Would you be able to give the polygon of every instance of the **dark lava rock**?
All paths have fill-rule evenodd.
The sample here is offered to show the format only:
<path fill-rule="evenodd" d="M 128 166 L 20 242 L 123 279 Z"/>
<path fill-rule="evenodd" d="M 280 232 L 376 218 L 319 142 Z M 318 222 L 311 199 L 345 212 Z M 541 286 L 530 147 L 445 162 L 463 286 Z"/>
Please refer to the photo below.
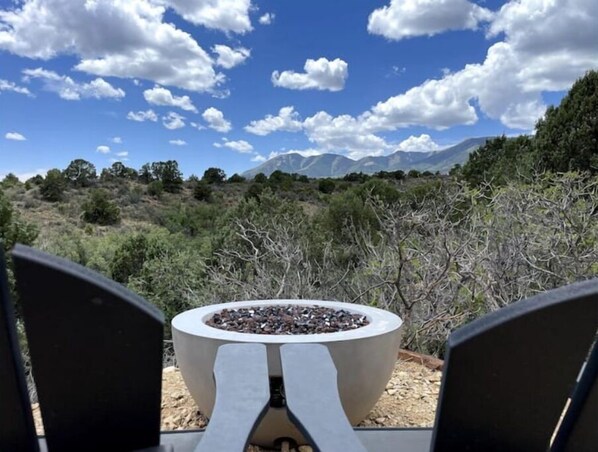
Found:
<path fill-rule="evenodd" d="M 365 316 L 351 313 L 345 310 L 338 310 L 317 306 L 277 305 L 235 309 L 224 309 L 205 322 L 212 327 L 228 331 L 255 334 L 268 334 L 285 335 L 331 333 L 351 330 L 370 324 Z"/>

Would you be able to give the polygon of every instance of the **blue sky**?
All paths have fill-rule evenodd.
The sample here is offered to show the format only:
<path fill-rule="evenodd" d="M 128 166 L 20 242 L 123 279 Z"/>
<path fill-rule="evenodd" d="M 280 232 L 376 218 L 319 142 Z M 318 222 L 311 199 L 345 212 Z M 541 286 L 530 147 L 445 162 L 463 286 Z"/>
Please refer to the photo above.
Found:
<path fill-rule="evenodd" d="M 146 162 L 175 159 L 187 177 L 217 165 L 229 175 L 247 170 L 280 153 L 296 151 L 308 155 L 332 151 L 353 158 L 391 153 L 397 150 L 421 151 L 438 149 L 475 136 L 527 133 L 548 105 L 557 103 L 575 80 L 590 69 L 598 68 L 598 3 L 593 0 L 383 0 L 305 1 L 277 0 L 0 0 L 0 175 L 12 172 L 24 177 L 56 167 L 64 169 L 73 158 L 84 158 L 102 169 L 118 159 L 137 169 Z"/>

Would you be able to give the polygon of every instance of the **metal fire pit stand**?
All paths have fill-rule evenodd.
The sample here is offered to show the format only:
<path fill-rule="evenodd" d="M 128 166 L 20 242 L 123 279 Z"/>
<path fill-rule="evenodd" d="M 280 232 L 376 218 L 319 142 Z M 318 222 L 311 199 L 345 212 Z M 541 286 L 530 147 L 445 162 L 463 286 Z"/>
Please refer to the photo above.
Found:
<path fill-rule="evenodd" d="M 21 316 L 24 323 L 46 436 L 36 437 L 20 353 L 13 306 L 10 300 L 4 260 L 0 255 L 0 452 L 74 451 L 242 452 L 271 399 L 264 346 L 260 344 L 228 345 L 219 348 L 214 373 L 217 390 L 215 410 L 206 431 L 160 432 L 163 314 L 143 300 L 114 282 L 73 263 L 18 245 L 12 253 Z M 598 451 L 598 278 L 553 290 L 508 306 L 458 329 L 449 337 L 435 425 L 432 429 L 352 429 L 343 413 L 336 386 L 336 370 L 325 346 L 298 344 L 280 347 L 286 403 L 290 416 L 316 451 L 508 451 Z"/>

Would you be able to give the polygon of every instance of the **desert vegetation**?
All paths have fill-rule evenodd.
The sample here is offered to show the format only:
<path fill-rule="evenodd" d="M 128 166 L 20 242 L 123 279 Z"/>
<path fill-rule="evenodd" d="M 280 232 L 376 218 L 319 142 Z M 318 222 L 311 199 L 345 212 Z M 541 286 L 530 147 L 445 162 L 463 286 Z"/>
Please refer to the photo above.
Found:
<path fill-rule="evenodd" d="M 0 194 L 0 237 L 6 251 L 19 241 L 85 265 L 131 288 L 164 311 L 168 320 L 182 310 L 211 303 L 246 299 L 291 298 L 335 300 L 372 305 L 398 313 L 406 322 L 403 347 L 442 357 L 447 334 L 462 324 L 525 297 L 598 274 L 598 72 L 590 72 L 576 83 L 558 107 L 550 108 L 532 136 L 494 138 L 472 154 L 464 167 L 455 167 L 449 175 L 399 171 L 374 174 L 347 174 L 343 179 L 315 179 L 279 171 L 247 180 L 236 174 L 228 178 L 222 169 L 210 168 L 200 177 L 183 178 L 176 161 L 148 163 L 137 171 L 119 162 L 99 173 L 89 161 L 75 160 L 64 170 L 56 169 L 23 183 L 7 175 Z"/>

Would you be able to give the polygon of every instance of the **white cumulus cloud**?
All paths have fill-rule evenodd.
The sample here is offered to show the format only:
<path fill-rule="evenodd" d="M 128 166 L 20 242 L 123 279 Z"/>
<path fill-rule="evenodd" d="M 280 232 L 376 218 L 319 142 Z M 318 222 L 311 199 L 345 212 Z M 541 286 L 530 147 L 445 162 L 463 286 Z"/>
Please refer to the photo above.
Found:
<path fill-rule="evenodd" d="M 242 34 L 252 30 L 251 22 L 249 17 L 249 13 L 251 6 L 250 0 L 159 0 L 162 4 L 172 8 L 186 20 L 194 24 L 217 30 Z"/>
<path fill-rule="evenodd" d="M 26 141 L 26 137 L 20 133 L 16 132 L 7 132 L 5 135 L 5 139 L 9 140 L 18 141 Z"/>
<path fill-rule="evenodd" d="M 374 10 L 369 17 L 368 24 L 368 31 L 373 34 L 381 35 L 392 40 L 398 40 L 415 36 L 430 36 L 450 30 L 476 29 L 480 22 L 489 21 L 493 15 L 491 11 L 466 0 L 391 0 L 390 4 L 381 8 Z"/>
<path fill-rule="evenodd" d="M 419 136 L 411 136 L 399 143 L 397 150 L 409 152 L 423 152 L 436 151 L 440 149 L 440 146 L 427 134 L 422 134 Z"/>
<path fill-rule="evenodd" d="M 321 111 L 306 119 L 303 125 L 308 138 L 313 143 L 317 144 L 320 150 L 341 152 L 352 158 L 356 159 L 370 155 L 381 155 L 393 149 L 383 138 L 374 134 L 365 127 L 361 120 L 348 115 L 342 115 L 334 117 L 323 111 Z"/>
<path fill-rule="evenodd" d="M 421 125 L 440 130 L 461 124 L 474 124 L 477 120 L 475 109 L 469 102 L 469 98 L 460 90 L 448 83 L 450 76 L 442 80 L 428 80 L 421 85 L 410 89 L 406 92 L 392 97 L 374 106 L 371 111 L 362 115 L 361 119 L 367 129 L 374 131 L 391 130 L 417 125 Z"/>
<path fill-rule="evenodd" d="M 569 0 L 566 7 L 552 0 L 519 0 L 506 3 L 493 17 L 489 30 L 490 36 L 504 38 L 488 48 L 485 60 L 481 63 L 468 64 L 463 69 L 444 75 L 440 80 L 428 80 L 402 94 L 397 95 L 377 104 L 362 118 L 370 130 L 392 130 L 410 125 L 421 125 L 437 129 L 441 129 L 461 124 L 474 124 L 478 118 L 473 102 L 478 104 L 481 111 L 490 118 L 499 120 L 506 126 L 514 129 L 531 130 L 538 119 L 544 114 L 546 107 L 542 99 L 542 92 L 565 90 L 588 70 L 598 68 L 598 26 L 598 3 L 593 0 Z"/>
<path fill-rule="evenodd" d="M 96 151 L 105 154 L 110 153 L 110 147 L 105 145 L 99 145 L 101 146 L 97 146 Z"/>
<path fill-rule="evenodd" d="M 271 78 L 274 86 L 299 90 L 311 89 L 335 91 L 339 91 L 343 89 L 348 75 L 348 64 L 344 61 L 338 58 L 331 61 L 322 57 L 317 60 L 307 59 L 304 66 L 304 73 L 298 73 L 290 70 L 281 72 L 274 71 Z"/>
<path fill-rule="evenodd" d="M 598 2 L 591 0 L 570 0 L 567 9 L 552 0 L 518 0 L 507 3 L 490 17 L 485 12 L 483 20 L 489 20 L 489 35 L 500 40 L 490 45 L 484 61 L 467 65 L 460 70 L 444 71 L 441 78 L 429 80 L 379 102 L 359 116 L 343 115 L 333 116 L 323 110 L 302 121 L 294 111 L 289 109 L 286 120 L 282 113 L 252 122 L 244 129 L 249 132 L 263 135 L 285 129 L 285 124 L 290 122 L 292 130 L 303 130 L 318 152 L 337 152 L 356 158 L 368 155 L 379 155 L 397 150 L 397 145 L 386 141 L 382 133 L 415 126 L 441 130 L 460 125 L 471 125 L 477 122 L 479 112 L 514 129 L 531 130 L 538 118 L 543 115 L 546 107 L 542 99 L 542 92 L 567 90 L 575 80 L 591 69 L 598 69 L 598 26 Z M 398 144 L 398 149 L 416 151 L 440 149 L 427 133 L 409 138 Z M 438 27 L 439 31 L 462 26 Z M 460 2 L 472 10 L 479 11 L 465 2 Z M 419 28 L 428 34 L 434 30 Z M 437 7 L 442 10 L 444 3 L 439 2 Z M 287 120 L 292 113 L 294 122 Z M 471 27 L 478 26 L 472 20 Z"/>
<path fill-rule="evenodd" d="M 240 153 L 252 153 L 254 148 L 251 144 L 244 140 L 240 140 L 234 141 L 223 138 L 224 143 L 221 143 L 221 146 L 215 146 L 219 147 L 223 146 L 236 151 Z"/>
<path fill-rule="evenodd" d="M 165 106 L 178 107 L 186 111 L 189 111 L 197 113 L 197 110 L 188 95 L 180 96 L 176 96 L 172 94 L 170 90 L 156 85 L 154 88 L 146 90 L 143 93 L 144 98 L 149 104 L 161 106 Z"/>
<path fill-rule="evenodd" d="M 309 157 L 321 155 L 326 151 L 312 148 L 302 149 L 298 149 L 286 150 L 283 147 L 281 151 L 273 151 L 269 153 L 268 157 L 264 157 L 264 160 L 270 160 L 281 155 L 294 154 L 298 154 L 304 157 Z"/>
<path fill-rule="evenodd" d="M 273 22 L 275 18 L 275 14 L 273 13 L 266 13 L 259 17 L 259 23 L 263 25 L 269 25 Z"/>
<path fill-rule="evenodd" d="M 267 115 L 264 119 L 251 121 L 249 125 L 245 126 L 246 131 L 256 135 L 264 136 L 276 131 L 281 131 L 296 132 L 302 130 L 302 122 L 299 114 L 295 111 L 293 106 L 285 106 L 280 109 L 277 116 Z"/>
<path fill-rule="evenodd" d="M 304 149 L 298 150 L 294 149 L 283 152 L 286 154 L 291 154 L 295 153 L 303 156 L 304 157 L 308 157 L 320 155 L 324 152 L 323 151 L 318 149 L 308 148 L 309 149 Z M 270 155 L 274 156 L 273 154 Z"/>
<path fill-rule="evenodd" d="M 171 140 L 168 142 L 172 145 L 179 146 L 183 146 L 187 145 L 187 142 L 181 139 L 177 139 L 175 140 Z"/>
<path fill-rule="evenodd" d="M 12 82 L 2 79 L 0 79 L 0 92 L 3 91 L 14 92 L 19 94 L 23 94 L 28 96 L 32 96 L 32 95 L 28 88 L 16 85 L 14 82 Z"/>
<path fill-rule="evenodd" d="M 190 34 L 179 29 L 171 22 L 164 22 L 165 7 L 152 0 L 76 0 L 25 0 L 8 9 L 0 9 L 0 48 L 23 57 L 47 60 L 62 55 L 71 55 L 78 59 L 75 69 L 103 77 L 109 76 L 150 80 L 158 84 L 173 86 L 199 92 L 210 92 L 224 81 L 224 76 L 214 70 L 212 59 Z M 194 10 L 199 9 L 209 15 L 213 13 L 213 25 L 218 22 L 218 12 L 227 0 L 173 1 L 175 10 L 182 11 L 186 5 L 190 7 L 189 13 L 191 18 Z M 231 3 L 230 10 L 242 10 L 243 4 L 249 5 L 249 0 Z M 235 15 L 224 10 L 224 16 Z"/>
<path fill-rule="evenodd" d="M 116 144 L 122 144 L 122 142 L 123 142 L 121 137 L 117 136 L 116 136 L 112 138 L 111 141 Z"/>
<path fill-rule="evenodd" d="M 259 154 L 256 154 L 250 159 L 252 162 L 256 162 L 261 163 L 266 161 L 267 159 L 267 158 Z"/>
<path fill-rule="evenodd" d="M 127 152 L 129 151 L 120 151 L 122 152 L 117 152 L 116 154 L 117 156 L 122 158 L 127 157 L 129 153 Z"/>
<path fill-rule="evenodd" d="M 156 114 L 153 110 L 150 109 L 145 111 L 139 111 L 135 112 L 131 111 L 127 114 L 127 119 L 139 122 L 150 121 L 155 122 L 158 120 L 158 116 Z"/>
<path fill-rule="evenodd" d="M 105 98 L 120 99 L 124 97 L 125 93 L 122 89 L 113 87 L 112 85 L 101 78 L 97 78 L 87 83 L 80 83 L 75 81 L 69 76 L 60 75 L 55 72 L 39 68 L 34 69 L 27 69 L 23 70 L 24 78 L 27 81 L 34 79 L 41 79 L 46 90 L 57 93 L 62 99 L 69 100 L 79 100 L 82 98 L 91 98 L 100 99 Z"/>
<path fill-rule="evenodd" d="M 242 63 L 250 56 L 251 50 L 241 47 L 234 49 L 225 45 L 215 45 L 212 49 L 213 52 L 217 54 L 216 64 L 226 69 L 230 69 Z"/>
<path fill-rule="evenodd" d="M 208 126 L 214 130 L 223 133 L 229 132 L 233 128 L 230 122 L 224 118 L 224 114 L 220 111 L 213 107 L 208 107 L 202 114 L 203 119 L 207 122 Z"/>
<path fill-rule="evenodd" d="M 175 112 L 169 112 L 164 116 L 162 116 L 162 123 L 167 129 L 172 130 L 179 129 L 185 127 L 185 117 Z"/>

